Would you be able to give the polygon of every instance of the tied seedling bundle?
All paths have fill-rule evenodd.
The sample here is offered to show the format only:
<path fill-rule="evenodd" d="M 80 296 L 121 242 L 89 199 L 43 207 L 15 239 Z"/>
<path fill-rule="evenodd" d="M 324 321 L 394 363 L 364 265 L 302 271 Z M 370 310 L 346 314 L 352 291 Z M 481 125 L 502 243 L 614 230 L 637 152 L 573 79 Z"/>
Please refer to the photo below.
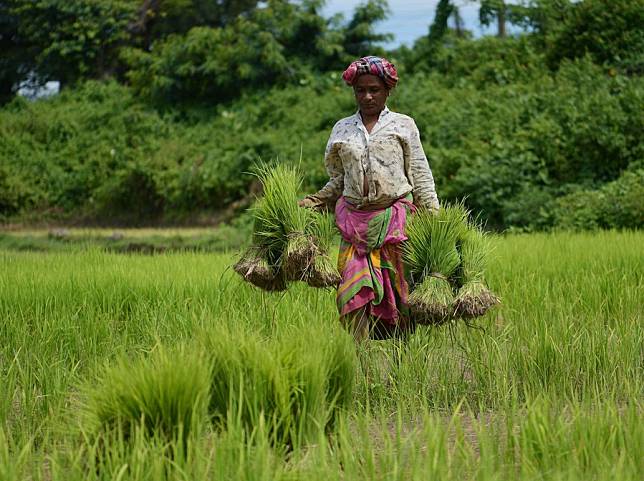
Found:
<path fill-rule="evenodd" d="M 267 291 L 282 291 L 286 289 L 288 281 L 305 281 L 315 287 L 325 287 L 335 285 L 340 282 L 340 277 L 333 265 L 329 256 L 329 248 L 333 238 L 335 226 L 331 217 L 298 207 L 298 194 L 302 180 L 296 169 L 287 165 L 279 164 L 274 167 L 262 166 L 257 173 L 262 184 L 264 196 L 259 199 L 252 210 L 254 221 L 252 244 L 235 265 L 233 269 L 247 281 Z"/>
<path fill-rule="evenodd" d="M 455 301 L 455 316 L 462 318 L 472 318 L 484 315 L 490 308 L 499 303 L 499 298 L 488 289 L 484 279 L 488 256 L 492 248 L 488 239 L 478 226 L 470 225 L 459 240 L 459 249 L 461 257 L 461 264 L 458 278 L 459 288 Z"/>
<path fill-rule="evenodd" d="M 408 239 L 403 246 L 403 255 L 409 270 L 412 288 L 409 298 L 410 309 L 414 319 L 421 324 L 435 324 L 444 322 L 453 318 L 481 316 L 499 300 L 485 287 L 484 276 L 486 261 L 491 247 L 479 226 L 469 220 L 469 213 L 461 204 L 445 207 L 436 212 L 421 210 L 410 217 L 406 230 Z"/>

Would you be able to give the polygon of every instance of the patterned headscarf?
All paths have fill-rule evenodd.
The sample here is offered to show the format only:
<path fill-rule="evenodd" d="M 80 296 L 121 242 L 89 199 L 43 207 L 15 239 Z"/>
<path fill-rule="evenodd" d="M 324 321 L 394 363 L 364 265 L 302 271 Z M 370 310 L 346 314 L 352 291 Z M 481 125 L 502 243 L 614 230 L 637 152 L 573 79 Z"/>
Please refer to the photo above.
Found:
<path fill-rule="evenodd" d="M 372 74 L 381 78 L 384 82 L 388 89 L 394 88 L 398 80 L 397 72 L 393 64 L 383 58 L 375 56 L 368 56 L 352 62 L 349 66 L 343 73 L 342 78 L 348 85 L 352 86 L 360 75 L 365 74 Z"/>

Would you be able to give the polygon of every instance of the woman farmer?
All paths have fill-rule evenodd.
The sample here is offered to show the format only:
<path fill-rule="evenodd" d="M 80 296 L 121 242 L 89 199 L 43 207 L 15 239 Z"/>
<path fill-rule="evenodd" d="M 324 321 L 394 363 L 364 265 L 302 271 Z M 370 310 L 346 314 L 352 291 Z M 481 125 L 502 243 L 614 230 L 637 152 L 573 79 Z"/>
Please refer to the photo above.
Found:
<path fill-rule="evenodd" d="M 333 128 L 325 152 L 325 163 L 330 179 L 320 191 L 301 200 L 299 206 L 323 210 L 334 207 L 337 225 L 342 236 L 338 266 L 342 279 L 336 296 L 342 322 L 353 332 L 358 341 L 370 335 L 375 338 L 389 337 L 398 330 L 411 328 L 406 312 L 407 308 L 408 285 L 405 278 L 400 245 L 406 238 L 404 230 L 407 215 L 418 207 L 433 209 L 439 208 L 433 177 L 421 144 L 418 129 L 413 119 L 408 116 L 390 111 L 385 104 L 398 79 L 394 66 L 384 58 L 369 56 L 352 62 L 343 74 L 344 81 L 353 88 L 359 112 L 337 122 Z"/>

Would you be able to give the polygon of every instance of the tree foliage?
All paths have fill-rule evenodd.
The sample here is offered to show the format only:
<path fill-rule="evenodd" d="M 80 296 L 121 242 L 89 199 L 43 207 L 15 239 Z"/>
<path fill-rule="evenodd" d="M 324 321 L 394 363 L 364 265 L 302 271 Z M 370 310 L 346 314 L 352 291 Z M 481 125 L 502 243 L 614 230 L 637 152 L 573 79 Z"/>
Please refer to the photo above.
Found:
<path fill-rule="evenodd" d="M 390 34 L 379 34 L 375 32 L 374 25 L 387 18 L 389 11 L 387 0 L 367 0 L 366 2 L 357 6 L 351 19 L 344 30 L 343 35 L 343 46 L 346 53 L 349 57 L 362 57 L 368 52 L 375 55 L 384 53 L 383 49 L 376 46 L 380 43 L 390 41 L 394 37 Z"/>
<path fill-rule="evenodd" d="M 127 27 L 134 17 L 135 11 L 134 3 L 129 0 L 82 0 L 71 2 L 60 0 L 7 0 L 8 12 L 18 20 L 17 35 L 22 54 L 27 54 L 28 64 L 37 78 L 41 80 L 57 80 L 64 84 L 70 84 L 80 79 L 101 78 L 114 72 L 117 48 L 129 38 Z"/>
<path fill-rule="evenodd" d="M 356 55 L 379 52 L 375 44 L 389 37 L 373 33 L 373 23 L 386 17 L 385 3 L 381 0 L 371 0 L 357 7 L 355 14 L 347 25 L 343 26 L 335 19 L 325 19 L 320 15 L 321 1 L 311 0 L 296 4 L 281 0 L 269 0 L 265 5 L 245 16 L 241 16 L 222 28 L 195 27 L 182 35 L 171 35 L 157 42 L 151 53 L 140 49 L 128 49 L 123 56 L 129 67 L 127 76 L 132 85 L 145 96 L 170 102 L 195 100 L 217 102 L 237 97 L 242 91 L 304 81 L 311 73 L 341 68 Z"/>
<path fill-rule="evenodd" d="M 634 74 L 641 75 L 644 71 L 644 4 L 644 0 L 584 0 L 585 1 L 570 4 L 560 10 L 560 21 L 552 25 L 547 38 L 547 55 L 552 68 L 558 66 L 563 59 L 574 59 L 589 55 L 597 63 L 613 66 Z"/>
<path fill-rule="evenodd" d="M 178 219 L 235 205 L 247 196 L 253 177 L 241 175 L 260 159 L 302 159 L 307 191 L 319 188 L 328 179 L 320 155 L 334 121 L 355 111 L 354 100 L 339 78 L 341 70 L 356 56 L 380 52 L 378 45 L 387 38 L 376 34 L 372 23 L 386 17 L 386 2 L 374 0 L 362 4 L 350 19 L 322 16 L 322 0 L 249 2 L 83 0 L 79 2 L 0 0 L 1 44 L 8 47 L 0 62 L 0 83 L 7 98 L 15 90 L 17 79 L 30 73 L 41 79 L 59 77 L 70 86 L 55 98 L 32 103 L 18 97 L 0 110 L 0 217 L 6 220 L 34 216 L 141 223 Z M 440 1 L 432 32 L 410 47 L 387 53 L 401 71 L 401 81 L 388 102 L 392 109 L 412 115 L 419 127 L 442 200 L 463 200 L 492 227 L 520 229 L 642 227 L 642 177 L 644 169 L 644 81 L 641 75 L 641 0 L 582 0 L 530 0 L 505 4 L 507 21 L 527 28 L 522 35 L 473 38 L 448 26 L 452 2 Z M 201 15 L 198 26 L 168 19 L 189 18 L 202 7 L 245 11 L 236 16 Z M 21 20 L 54 22 L 41 32 Z M 141 31 L 136 26 L 146 8 L 153 14 Z M 111 74 L 117 81 L 85 81 Z"/>

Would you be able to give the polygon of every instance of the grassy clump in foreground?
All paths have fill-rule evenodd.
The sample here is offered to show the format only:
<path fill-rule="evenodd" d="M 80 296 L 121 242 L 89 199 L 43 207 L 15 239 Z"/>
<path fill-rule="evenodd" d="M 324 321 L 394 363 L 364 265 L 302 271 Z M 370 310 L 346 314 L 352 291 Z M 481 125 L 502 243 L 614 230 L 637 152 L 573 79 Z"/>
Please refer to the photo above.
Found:
<path fill-rule="evenodd" d="M 183 442 L 204 422 L 209 393 L 211 367 L 207 358 L 195 351 L 177 350 L 171 353 L 160 347 L 149 358 L 134 360 L 121 357 L 115 365 L 106 368 L 88 389 L 83 429 L 91 437 L 105 437 L 116 436 L 126 440 L 136 436 L 139 430 L 144 436 L 157 436 L 167 442 Z"/>
<path fill-rule="evenodd" d="M 346 411 L 351 405 L 355 380 L 355 353 L 350 337 L 337 331 L 334 337 L 324 332 L 308 329 L 291 332 L 275 339 L 265 339 L 241 330 L 216 329 L 205 335 L 203 339 L 205 349 L 211 356 L 213 367 L 210 402 L 210 410 L 217 426 L 225 429 L 231 424 L 240 426 L 248 433 L 253 433 L 260 425 L 265 426 L 272 446 L 289 449 L 316 440 L 317 429 L 333 428 L 340 412 Z M 306 339 L 313 335 L 317 341 L 313 350 Z"/>
<path fill-rule="evenodd" d="M 230 426 L 243 430 L 245 438 L 252 439 L 261 425 L 272 447 L 279 449 L 292 449 L 317 440 L 317 430 L 330 431 L 351 404 L 355 379 L 356 363 L 353 343 L 346 334 L 329 336 L 322 332 L 296 330 L 276 339 L 265 338 L 240 330 L 234 331 L 220 326 L 200 332 L 198 343 L 192 342 L 170 352 L 162 348 L 155 350 L 151 356 L 134 360 L 121 357 L 115 365 L 107 367 L 87 389 L 82 429 L 92 442 L 102 436 L 104 443 L 142 439 L 156 439 L 185 448 L 185 441 L 206 425 L 208 418 L 212 419 L 215 430 L 227 430 Z M 319 341 L 313 350 L 303 339 L 314 333 Z"/>
<path fill-rule="evenodd" d="M 289 337 L 314 357 L 328 338 L 340 336 L 332 293 L 295 284 L 279 299 L 261 295 L 226 269 L 232 257 L 220 254 L 175 253 L 156 256 L 121 256 L 93 250 L 71 254 L 0 251 L 0 372 L 0 479 L 66 480 L 202 479 L 400 479 L 639 480 L 644 469 L 641 453 L 644 448 L 641 347 L 644 343 L 641 300 L 644 233 L 635 232 L 591 234 L 535 234 L 490 239 L 496 251 L 485 273 L 490 287 L 503 296 L 503 304 L 479 320 L 482 331 L 456 323 L 451 330 L 420 327 L 407 341 L 368 342 L 358 349 L 358 365 L 353 400 L 346 411 L 339 411 L 332 435 L 322 425 L 309 431 L 307 442 L 294 445 L 288 455 L 273 443 L 274 434 L 261 422 L 251 432 L 235 421 L 215 430 L 205 419 L 203 429 L 190 430 L 184 450 L 168 449 L 168 440 L 138 434 L 127 441 L 117 438 L 108 443 L 90 442 L 70 432 L 69 410 L 78 404 L 77 386 L 112 359 L 145 357 L 160 344 L 169 350 L 206 341 L 204 333 L 222 327 L 274 345 Z"/>

